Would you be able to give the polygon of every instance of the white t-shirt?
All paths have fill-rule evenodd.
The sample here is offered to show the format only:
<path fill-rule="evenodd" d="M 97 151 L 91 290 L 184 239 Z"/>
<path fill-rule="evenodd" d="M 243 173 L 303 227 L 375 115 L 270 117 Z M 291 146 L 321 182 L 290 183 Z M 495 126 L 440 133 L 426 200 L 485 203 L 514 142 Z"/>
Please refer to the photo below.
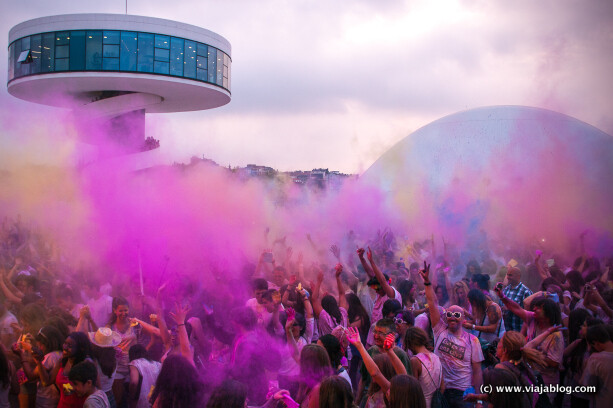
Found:
<path fill-rule="evenodd" d="M 433 329 L 435 347 L 434 352 L 440 359 L 443 369 L 443 375 L 445 383 L 445 388 L 459 390 L 463 391 L 472 386 L 472 363 L 479 363 L 484 360 L 479 340 L 473 335 L 463 330 L 459 336 L 454 335 L 447 329 L 447 325 L 440 319 L 438 323 Z"/>
<path fill-rule="evenodd" d="M 257 319 L 257 323 L 263 327 L 267 327 L 270 322 L 272 318 L 272 313 L 268 312 L 264 306 L 258 303 L 256 298 L 252 298 L 246 301 L 245 306 L 249 307 L 255 312 Z"/>
<path fill-rule="evenodd" d="M 8 335 L 6 334 L 14 335 L 14 330 L 11 326 L 11 324 L 19 322 L 13 314 L 7 310 L 4 315 L 0 317 L 0 335 Z M 10 348 L 11 344 L 5 344 L 6 349 Z M 15 335 L 12 340 L 13 341 L 17 340 Z"/>
<path fill-rule="evenodd" d="M 99 328 L 106 326 L 109 321 L 110 316 L 112 312 L 112 298 L 107 295 L 103 295 L 98 299 L 89 299 L 87 303 L 89 307 L 91 316 L 96 324 Z"/>

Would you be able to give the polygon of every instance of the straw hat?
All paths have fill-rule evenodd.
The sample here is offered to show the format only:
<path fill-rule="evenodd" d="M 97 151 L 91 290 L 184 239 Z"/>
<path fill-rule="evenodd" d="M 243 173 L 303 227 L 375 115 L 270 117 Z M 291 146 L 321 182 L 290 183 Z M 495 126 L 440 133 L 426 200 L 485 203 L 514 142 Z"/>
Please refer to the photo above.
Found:
<path fill-rule="evenodd" d="M 88 335 L 91 343 L 99 347 L 115 347 L 121 342 L 121 338 L 120 334 L 107 327 L 103 327 L 94 332 L 89 332 Z"/>

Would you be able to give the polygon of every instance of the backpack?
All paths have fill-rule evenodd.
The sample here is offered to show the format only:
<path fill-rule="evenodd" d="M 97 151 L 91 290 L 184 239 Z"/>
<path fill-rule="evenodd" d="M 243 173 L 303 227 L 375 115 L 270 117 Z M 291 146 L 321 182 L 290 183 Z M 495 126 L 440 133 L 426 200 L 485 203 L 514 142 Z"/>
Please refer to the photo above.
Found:
<path fill-rule="evenodd" d="M 525 387 L 535 386 L 544 386 L 544 380 L 539 372 L 529 372 L 524 374 L 511 362 L 506 361 L 501 363 L 504 368 L 513 373 L 518 380 L 519 384 Z M 538 398 L 535 405 L 533 403 L 533 395 L 530 393 L 525 393 L 529 401 L 531 407 L 540 408 L 552 408 L 553 406 L 546 393 L 542 393 L 538 394 Z M 529 370 L 527 366 L 524 367 Z"/>
<path fill-rule="evenodd" d="M 446 399 L 440 389 L 440 385 L 439 386 L 432 395 L 431 402 L 431 408 L 449 408 L 449 405 Z M 433 384 L 435 383 L 429 371 L 421 360 L 417 357 L 421 364 L 428 374 Z M 442 374 L 441 370 L 441 379 L 438 380 L 441 385 Z"/>

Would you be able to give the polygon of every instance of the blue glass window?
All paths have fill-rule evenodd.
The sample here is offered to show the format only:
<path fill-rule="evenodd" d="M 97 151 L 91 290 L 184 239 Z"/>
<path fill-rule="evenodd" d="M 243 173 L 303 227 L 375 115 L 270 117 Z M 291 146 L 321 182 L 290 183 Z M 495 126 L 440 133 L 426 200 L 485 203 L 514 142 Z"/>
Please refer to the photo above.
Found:
<path fill-rule="evenodd" d="M 168 75 L 169 73 L 169 62 L 155 61 L 154 62 L 154 72 L 160 74 L 164 74 Z"/>
<path fill-rule="evenodd" d="M 197 55 L 200 56 L 206 57 L 208 54 L 208 47 L 206 44 L 198 43 L 197 44 Z"/>
<path fill-rule="evenodd" d="M 55 33 L 56 37 L 56 46 L 61 45 L 68 45 L 69 41 L 70 33 L 66 31 L 67 32 L 59 32 Z"/>
<path fill-rule="evenodd" d="M 103 34 L 103 44 L 110 44 L 119 45 L 120 43 L 120 31 L 104 31 Z"/>
<path fill-rule="evenodd" d="M 102 70 L 102 36 L 102 31 L 88 31 L 86 38 L 86 70 Z"/>
<path fill-rule="evenodd" d="M 138 33 L 138 63 L 137 68 L 139 72 L 153 72 L 154 50 L 154 35 L 147 33 Z"/>
<path fill-rule="evenodd" d="M 85 49 L 86 31 L 71 31 L 70 36 L 69 66 L 70 70 L 76 71 L 80 71 L 85 69 Z"/>
<path fill-rule="evenodd" d="M 217 55 L 217 51 L 214 47 L 209 47 L 208 50 L 208 82 L 215 83 L 216 81 L 217 63 L 216 65 Z"/>
<path fill-rule="evenodd" d="M 110 45 L 104 44 L 103 47 L 103 57 L 106 58 L 119 58 L 119 45 Z"/>
<path fill-rule="evenodd" d="M 158 61 L 169 62 L 170 54 L 170 53 L 169 49 L 164 49 L 156 48 L 155 51 L 155 60 Z"/>
<path fill-rule="evenodd" d="M 41 62 L 41 72 L 52 72 L 54 69 L 54 64 L 55 55 L 54 48 L 55 37 L 54 33 L 47 33 L 42 35 L 42 39 Z"/>
<path fill-rule="evenodd" d="M 205 81 L 207 80 L 207 71 L 208 70 L 204 69 L 197 68 L 197 73 L 196 77 L 198 80 Z"/>
<path fill-rule="evenodd" d="M 186 40 L 185 41 L 184 68 L 184 76 L 190 78 L 196 78 L 196 43 L 192 41 Z"/>
<path fill-rule="evenodd" d="M 65 59 L 56 59 L 55 62 L 55 71 L 67 71 L 69 67 L 67 58 L 63 58 Z"/>
<path fill-rule="evenodd" d="M 173 37 L 171 38 L 170 59 L 170 75 L 183 76 L 183 65 L 184 67 L 183 59 L 183 55 L 184 41 L 185 40 Z"/>
<path fill-rule="evenodd" d="M 134 32 L 121 32 L 120 57 L 120 71 L 136 71 L 137 57 L 137 34 Z"/>
<path fill-rule="evenodd" d="M 30 65 L 30 73 L 39 73 L 41 69 L 41 55 L 42 51 L 41 40 L 41 34 L 37 35 L 30 36 L 30 47 L 32 59 L 32 63 Z"/>
<path fill-rule="evenodd" d="M 56 46 L 55 49 L 56 58 L 68 58 L 69 54 L 69 46 L 67 45 L 64 45 L 60 46 Z"/>
<path fill-rule="evenodd" d="M 8 54 L 9 61 L 8 62 L 8 81 L 11 81 L 14 77 L 15 76 L 14 63 L 15 59 L 14 58 L 14 45 L 13 43 L 9 45 Z"/>
<path fill-rule="evenodd" d="M 157 48 L 170 49 L 170 38 L 169 36 L 159 35 L 155 35 L 155 47 Z"/>
<path fill-rule="evenodd" d="M 120 69 L 119 64 L 119 58 L 103 58 L 103 62 L 102 67 L 103 70 L 108 70 L 117 71 Z"/>

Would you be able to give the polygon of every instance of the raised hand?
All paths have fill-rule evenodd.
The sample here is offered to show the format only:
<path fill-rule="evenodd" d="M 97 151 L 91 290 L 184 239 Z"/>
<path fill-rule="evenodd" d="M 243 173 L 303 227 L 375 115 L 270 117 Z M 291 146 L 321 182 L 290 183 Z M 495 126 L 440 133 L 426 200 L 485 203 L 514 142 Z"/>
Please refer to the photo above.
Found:
<path fill-rule="evenodd" d="M 364 256 L 365 251 L 364 248 L 358 248 L 356 251 L 359 257 L 361 258 L 365 257 Z"/>
<path fill-rule="evenodd" d="M 172 312 L 171 311 L 170 316 L 177 324 L 177 325 L 185 323 L 187 314 L 191 309 L 190 305 L 182 306 L 178 303 L 177 304 L 176 302 L 175 307 L 176 308 L 174 313 Z"/>
<path fill-rule="evenodd" d="M 386 351 L 394 348 L 395 344 L 395 339 L 396 341 L 395 335 L 394 333 L 390 333 L 386 336 L 383 347 Z"/>
<path fill-rule="evenodd" d="M 366 254 L 367 254 L 367 257 L 370 262 L 373 262 L 373 256 L 372 251 L 370 247 L 368 247 L 368 250 Z"/>
<path fill-rule="evenodd" d="M 351 344 L 356 345 L 360 343 L 361 343 L 360 335 L 358 330 L 354 327 L 350 327 L 345 331 L 347 339 Z"/>
<path fill-rule="evenodd" d="M 340 261 L 340 249 L 337 245 L 333 244 L 332 246 L 331 244 L 330 250 L 333 255 L 336 259 Z"/>
<path fill-rule="evenodd" d="M 335 269 L 335 277 L 338 278 L 341 276 L 343 269 L 342 265 L 340 263 L 336 265 L 334 269 Z"/>
<path fill-rule="evenodd" d="M 420 275 L 424 281 L 424 283 L 429 283 L 430 264 L 427 264 L 425 260 L 424 262 L 424 268 L 419 271 Z"/>

